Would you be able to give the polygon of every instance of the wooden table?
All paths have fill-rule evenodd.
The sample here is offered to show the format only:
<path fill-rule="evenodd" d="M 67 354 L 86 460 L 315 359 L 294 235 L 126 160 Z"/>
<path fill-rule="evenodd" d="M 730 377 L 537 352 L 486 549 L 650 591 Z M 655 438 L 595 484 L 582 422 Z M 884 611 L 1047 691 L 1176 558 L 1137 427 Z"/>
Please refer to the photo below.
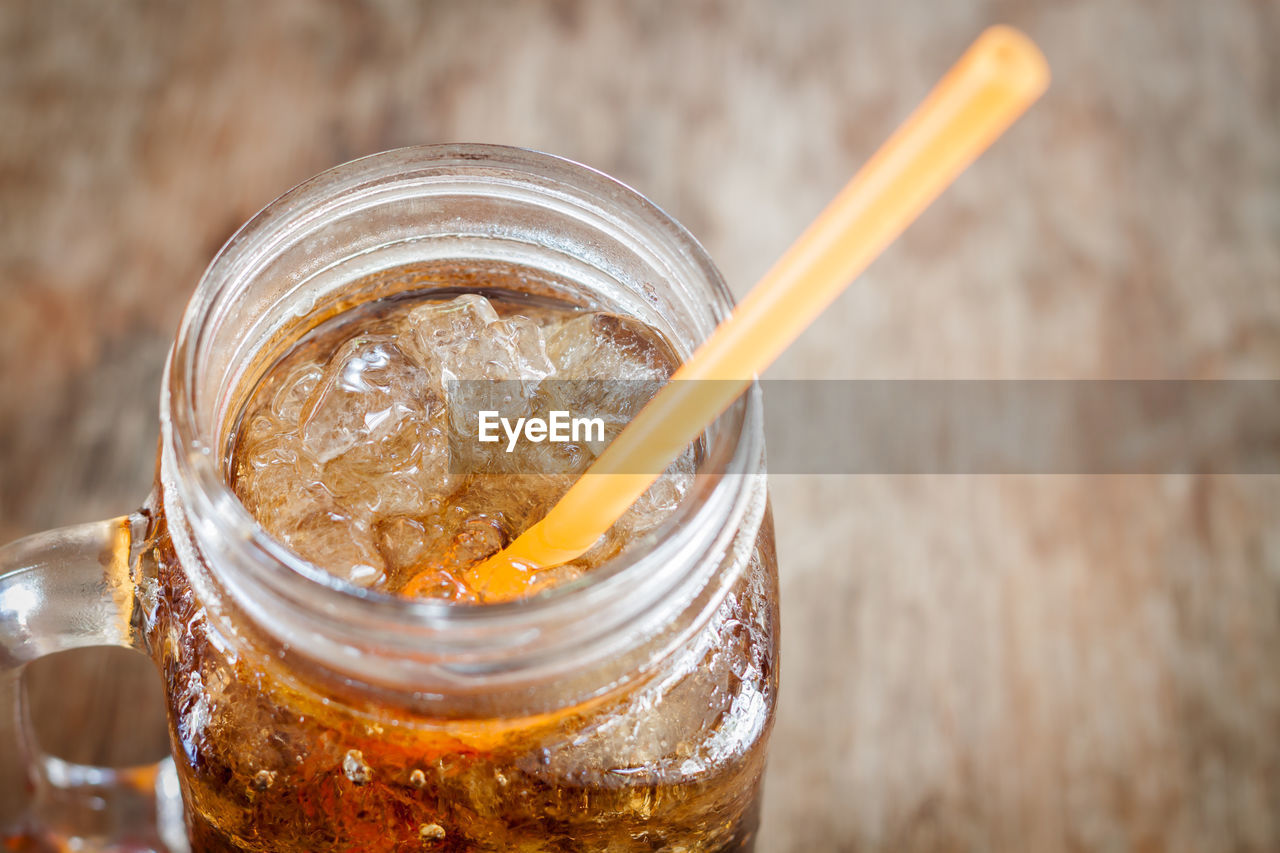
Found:
<path fill-rule="evenodd" d="M 446 2 L 157 4 L 31 1 L 0 7 L 0 539 L 125 511 L 140 502 L 152 472 L 160 366 L 184 303 L 213 251 L 256 209 L 294 183 L 350 157 L 407 144 L 466 140 L 524 145 L 573 157 L 621 178 L 666 207 L 705 243 L 741 294 L 988 22 L 1021 25 L 1044 47 L 1056 76 L 1051 93 L 830 310 L 772 372 L 778 378 L 1160 378 L 1275 377 L 1280 361 L 1280 8 L 1267 0 L 1078 0 L 1074 2 Z M 1280 850 L 1280 485 L 1274 477 L 779 476 L 772 481 L 783 568 L 784 678 L 769 775 L 761 851 L 946 850 Z M 42 673 L 52 723 L 82 731 L 69 753 L 102 757 L 103 706 L 121 705 L 117 732 L 137 732 L 155 707 L 142 685 L 89 654 Z"/>

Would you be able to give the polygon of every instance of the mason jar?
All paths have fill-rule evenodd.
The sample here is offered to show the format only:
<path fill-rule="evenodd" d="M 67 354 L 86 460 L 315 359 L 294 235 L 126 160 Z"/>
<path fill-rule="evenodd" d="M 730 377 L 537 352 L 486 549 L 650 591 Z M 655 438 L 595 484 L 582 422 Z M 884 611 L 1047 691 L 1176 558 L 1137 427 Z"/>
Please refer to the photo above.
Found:
<path fill-rule="evenodd" d="M 776 702 L 778 649 L 776 557 L 766 491 L 760 391 L 755 385 L 706 430 L 693 487 L 665 523 L 578 580 L 519 601 L 471 606 L 403 598 L 355 586 L 304 560 L 265 533 L 228 486 L 235 427 L 256 380 L 310 329 L 364 302 L 407 295 L 430 297 L 441 281 L 380 273 L 427 264 L 523 270 L 515 286 L 527 295 L 629 315 L 659 330 L 685 358 L 732 308 L 730 293 L 704 250 L 678 223 L 629 188 L 579 164 L 525 150 L 473 144 L 399 149 L 325 171 L 271 203 L 236 234 L 212 261 L 186 311 L 169 360 L 160 401 L 162 434 L 156 487 L 142 509 L 128 517 L 32 536 L 0 550 L 0 638 L 10 687 L 24 663 L 54 650 L 117 643 L 148 653 L 161 673 L 168 709 L 174 771 L 153 776 L 181 791 L 181 810 L 160 797 L 162 815 L 182 815 L 184 830 L 162 824 L 157 835 L 170 847 L 206 851 L 751 851 L 765 754 Z M 33 766 L 37 795 L 75 796 L 77 784 Z M 479 277 L 447 283 L 450 294 L 481 283 Z M 119 782 L 102 776 L 94 797 Z M 84 835 L 76 826 L 54 827 L 65 836 Z"/>

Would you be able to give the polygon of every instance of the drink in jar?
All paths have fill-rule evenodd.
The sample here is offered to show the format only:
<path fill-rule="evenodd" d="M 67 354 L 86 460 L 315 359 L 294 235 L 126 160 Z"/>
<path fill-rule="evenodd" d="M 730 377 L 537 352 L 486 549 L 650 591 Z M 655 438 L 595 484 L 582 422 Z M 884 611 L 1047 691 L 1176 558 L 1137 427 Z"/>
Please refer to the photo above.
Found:
<path fill-rule="evenodd" d="M 764 754 L 776 695 L 776 597 L 772 533 L 767 517 L 746 565 L 723 600 L 656 661 L 637 661 L 638 675 L 581 696 L 568 689 L 561 707 L 455 715 L 435 712 L 432 697 L 371 689 L 301 667 L 282 644 L 248 630 L 227 637 L 180 567 L 159 512 L 149 555 L 159 587 L 147 633 L 169 689 L 170 720 L 192 847 L 197 851 L 656 851 L 714 853 L 751 850 Z M 530 296 L 521 287 L 532 271 L 489 264 L 480 275 L 442 266 L 397 271 L 431 285 L 345 308 L 310 330 L 251 382 L 227 445 L 225 474 L 236 495 L 273 538 L 327 574 L 338 589 L 355 596 L 398 596 L 463 608 L 487 608 L 468 571 L 539 519 L 678 362 L 673 346 L 656 330 L 628 316 Z M 693 484 L 698 452 L 692 447 L 585 556 L 529 576 L 530 597 L 573 586 L 634 549 L 650 549 Z M 509 409 L 534 417 L 558 406 L 601 414 L 607 435 L 560 442 L 476 444 L 474 382 L 501 382 Z"/>

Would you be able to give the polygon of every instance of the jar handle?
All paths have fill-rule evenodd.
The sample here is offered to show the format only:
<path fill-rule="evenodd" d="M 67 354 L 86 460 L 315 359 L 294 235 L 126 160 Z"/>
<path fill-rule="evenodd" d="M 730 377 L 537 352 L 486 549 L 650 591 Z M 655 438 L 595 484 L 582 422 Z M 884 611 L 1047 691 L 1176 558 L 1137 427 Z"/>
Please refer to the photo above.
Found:
<path fill-rule="evenodd" d="M 6 706 L 13 709 L 13 726 L 0 725 L 0 752 L 23 758 L 31 795 L 27 814 L 11 814 L 0 805 L 0 841 L 20 827 L 8 828 L 18 820 L 22 831 L 46 833 L 66 843 L 78 838 L 90 842 L 91 849 L 185 850 L 185 837 L 173 838 L 173 809 L 178 808 L 177 836 L 181 836 L 180 803 L 171 759 L 139 767 L 101 767 L 77 764 L 43 752 L 32 732 L 20 679 L 26 663 L 56 652 L 92 646 L 121 646 L 145 652 L 141 607 L 136 592 L 136 550 L 145 542 L 149 518 L 143 511 L 114 519 L 65 527 L 25 537 L 0 548 L 0 714 Z"/>

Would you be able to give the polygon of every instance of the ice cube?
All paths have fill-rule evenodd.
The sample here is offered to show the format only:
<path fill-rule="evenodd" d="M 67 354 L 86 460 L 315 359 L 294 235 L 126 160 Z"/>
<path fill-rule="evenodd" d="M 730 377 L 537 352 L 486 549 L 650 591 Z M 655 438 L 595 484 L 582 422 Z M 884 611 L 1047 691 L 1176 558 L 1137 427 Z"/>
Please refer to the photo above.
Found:
<path fill-rule="evenodd" d="M 387 532 L 404 536 L 399 542 L 386 541 L 387 547 L 404 547 L 404 556 L 414 555 L 412 561 L 398 572 L 393 583 L 402 593 L 413 597 L 428 598 L 455 602 L 476 601 L 476 596 L 465 581 L 465 572 L 469 567 L 501 549 L 508 539 L 497 519 L 481 517 L 465 518 L 459 511 L 449 511 L 439 516 L 419 521 L 422 528 L 422 548 L 416 548 L 412 527 Z"/>
<path fill-rule="evenodd" d="M 428 541 L 425 527 L 421 521 L 411 517 L 401 516 L 382 520 L 376 525 L 377 537 L 377 545 L 389 568 L 399 569 L 413 565 L 426 550 Z"/>
<path fill-rule="evenodd" d="M 547 351 L 556 371 L 556 379 L 544 385 L 549 407 L 568 411 L 572 417 L 599 417 L 605 421 L 606 439 L 589 442 L 592 453 L 598 455 L 609 442 L 641 409 L 675 370 L 678 362 L 670 349 L 653 331 L 636 320 L 605 312 L 598 312 L 577 317 L 559 327 L 548 336 Z"/>
<path fill-rule="evenodd" d="M 416 363 L 448 380 L 516 380 L 536 382 L 555 371 L 547 355 L 541 327 L 530 319 L 518 315 L 501 320 L 488 300 L 476 294 L 466 294 L 448 302 L 426 304 L 413 310 L 406 320 L 408 333 L 402 337 L 404 347 Z"/>
<path fill-rule="evenodd" d="M 385 563 L 374 544 L 374 537 L 369 519 L 355 515 L 333 503 L 318 509 L 286 529 L 274 531 L 290 548 L 309 561 L 324 568 L 332 574 L 359 586 L 373 586 L 385 578 Z"/>
<path fill-rule="evenodd" d="M 344 344 L 333 357 L 304 407 L 300 433 L 303 449 L 320 463 L 322 480 L 334 494 L 353 499 L 370 512 L 384 515 L 410 511 L 423 501 L 425 493 L 443 488 L 448 478 L 448 434 L 442 394 L 427 372 L 410 361 L 389 337 L 360 335 Z"/>
<path fill-rule="evenodd" d="M 247 418 L 241 426 L 236 439 L 246 448 L 258 448 L 263 443 L 283 433 L 291 431 L 291 427 L 287 428 L 269 413 L 257 413 Z"/>
<path fill-rule="evenodd" d="M 455 603 L 475 603 L 478 598 L 461 577 L 461 573 L 443 566 L 438 560 L 433 559 L 414 567 L 399 593 L 413 598 L 430 599 Z"/>
<path fill-rule="evenodd" d="M 351 455 L 357 461 L 378 470 L 403 467 L 419 449 L 422 427 L 430 405 L 428 379 L 404 355 L 390 338 L 360 336 L 349 341 L 340 348 L 328 365 L 323 378 L 313 390 L 304 409 L 300 432 L 305 449 L 320 463 L 325 464 L 339 457 Z"/>
<path fill-rule="evenodd" d="M 695 465 L 693 450 L 689 448 L 668 467 L 615 524 L 614 532 L 627 539 L 633 539 L 646 533 L 659 525 L 674 511 L 693 484 Z"/>
<path fill-rule="evenodd" d="M 489 514 L 479 514 L 466 520 L 453 538 L 452 546 L 449 552 L 451 567 L 460 568 L 467 568 L 480 562 L 496 553 L 506 545 L 510 538 L 509 530 L 502 521 Z"/>
<path fill-rule="evenodd" d="M 421 367 L 438 367 L 441 362 L 450 363 L 449 355 L 461 352 L 480 336 L 485 326 L 500 319 L 488 300 L 478 294 L 465 294 L 447 302 L 429 302 L 415 309 L 406 318 L 407 333 L 401 337 L 405 350 Z"/>
<path fill-rule="evenodd" d="M 472 293 L 445 303 L 428 303 L 413 310 L 407 319 L 406 349 L 418 364 L 438 378 L 443 387 L 454 441 L 452 447 L 462 455 L 453 460 L 455 470 L 502 470 L 503 454 L 499 444 L 485 444 L 478 441 L 479 411 L 499 409 L 504 417 L 513 418 L 534 416 L 539 404 L 538 383 L 555 372 L 547 355 L 542 328 L 531 319 L 518 315 L 500 319 L 487 299 Z"/>
<path fill-rule="evenodd" d="M 558 376 L 567 379 L 624 380 L 666 380 L 674 371 L 677 361 L 670 349 L 653 331 L 638 320 L 607 312 L 597 312 L 577 317 L 562 325 L 548 336 L 546 350 Z"/>
<path fill-rule="evenodd" d="M 425 597 L 455 601 L 471 601 L 476 597 L 463 578 L 467 569 L 498 551 L 509 542 L 514 526 L 502 510 L 526 506 L 527 496 L 508 490 L 478 490 L 474 481 L 462 494 L 470 497 L 460 502 L 435 500 L 435 513 L 414 518 L 404 517 L 384 520 L 378 524 L 378 546 L 388 565 L 388 586 L 415 597 Z M 477 480 L 499 479 L 486 476 Z"/>
<path fill-rule="evenodd" d="M 507 537 L 514 537 L 542 516 L 568 489 L 571 480 L 567 477 L 535 474 L 484 474 L 473 478 L 465 490 L 452 496 L 453 511 L 465 520 L 490 520 Z"/>
<path fill-rule="evenodd" d="M 574 478 L 582 473 L 595 457 L 592 446 L 595 442 L 547 442 L 535 443 L 521 441 L 511 454 L 505 454 L 501 470 L 517 474 L 568 475 Z"/>
<path fill-rule="evenodd" d="M 300 442 L 295 433 L 276 433 L 243 445 L 236 484 L 238 494 L 248 510 L 271 532 L 276 533 L 294 524 L 302 517 L 311 514 L 326 495 L 318 486 L 319 475 L 314 463 L 302 450 Z"/>
<path fill-rule="evenodd" d="M 272 414 L 290 429 L 295 429 L 300 421 L 303 408 L 317 385 L 323 379 L 324 371 L 320 365 L 313 362 L 306 362 L 291 369 L 280 380 L 270 404 Z"/>
<path fill-rule="evenodd" d="M 484 377 L 537 382 L 553 374 L 555 369 L 548 357 L 542 329 L 538 324 L 523 316 L 516 315 L 488 324 L 482 340 L 492 345 L 484 362 L 486 366 L 503 372 L 507 375 Z"/>
<path fill-rule="evenodd" d="M 386 562 L 389 572 L 400 572 L 414 567 L 432 552 L 441 548 L 441 544 L 449 537 L 439 519 L 426 515 L 417 517 L 409 516 L 397 516 L 381 519 L 376 526 L 378 548 Z M 436 498 L 431 504 L 438 509 L 440 501 Z"/>

